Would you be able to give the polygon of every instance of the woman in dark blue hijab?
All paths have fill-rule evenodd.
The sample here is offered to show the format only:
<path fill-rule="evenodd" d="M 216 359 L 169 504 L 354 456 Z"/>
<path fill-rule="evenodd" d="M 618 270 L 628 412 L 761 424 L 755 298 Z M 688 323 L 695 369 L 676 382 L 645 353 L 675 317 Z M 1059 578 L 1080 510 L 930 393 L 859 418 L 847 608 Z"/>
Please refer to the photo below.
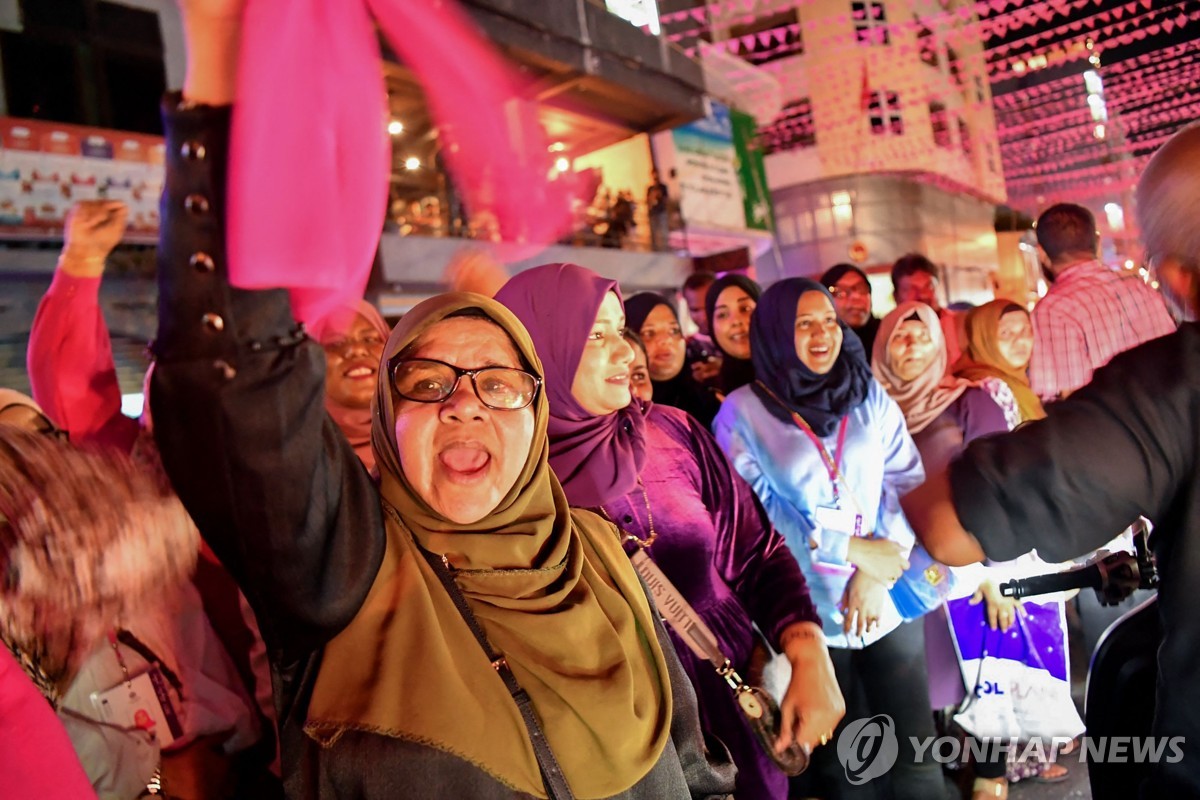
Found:
<path fill-rule="evenodd" d="M 758 380 L 755 390 L 772 415 L 790 425 L 792 412 L 798 413 L 818 436 L 828 436 L 847 413 L 864 400 L 873 377 L 867 355 L 860 340 L 840 318 L 835 319 L 841 334 L 840 352 L 836 353 L 831 367 L 817 373 L 799 356 L 796 338 L 799 337 L 797 307 L 802 296 L 810 292 L 821 293 L 833 307 L 833 297 L 822 284 L 804 278 L 789 278 L 773 284 L 759 300 L 751 328 L 752 358 Z M 818 362 L 813 365 L 820 369 L 825 362 Z"/>
<path fill-rule="evenodd" d="M 888 589 L 905 569 L 915 537 L 899 506 L 899 498 L 924 482 L 924 470 L 900 409 L 872 375 L 860 340 L 839 320 L 829 290 L 813 281 L 791 277 L 770 286 L 760 298 L 751 322 L 751 350 L 757 381 L 728 395 L 714 422 L 715 437 L 741 475 L 748 481 L 800 565 L 817 608 L 842 693 L 851 703 L 861 694 L 866 703 L 848 709 L 845 721 L 885 714 L 893 720 L 900 753 L 889 776 L 895 797 L 940 800 L 945 797 L 940 768 L 928 759 L 919 764 L 912 743 L 935 735 L 930 709 L 922 625 L 906 624 Z M 811 766 L 791 795 L 841 798 L 854 792 L 833 748 L 816 748 Z M 831 735 L 836 742 L 844 724 Z"/>

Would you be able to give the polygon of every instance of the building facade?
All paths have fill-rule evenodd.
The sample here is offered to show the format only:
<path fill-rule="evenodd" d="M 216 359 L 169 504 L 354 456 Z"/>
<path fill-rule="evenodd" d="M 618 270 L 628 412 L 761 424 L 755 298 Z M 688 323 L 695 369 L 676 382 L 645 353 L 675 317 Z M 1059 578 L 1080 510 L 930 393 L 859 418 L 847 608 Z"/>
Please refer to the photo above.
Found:
<path fill-rule="evenodd" d="M 762 123 L 761 140 L 777 221 L 778 257 L 759 259 L 759 277 L 767 281 L 783 275 L 816 275 L 836 262 L 856 262 L 871 273 L 885 271 L 900 254 L 923 252 L 943 268 L 948 301 L 982 299 L 990 290 L 990 275 L 997 267 L 994 209 L 1006 196 L 984 53 L 972 5 L 952 0 L 809 0 L 802 2 L 715 0 L 706 5 L 689 38 L 677 29 L 683 43 L 699 50 L 721 46 L 776 76 L 783 91 L 783 110 L 774 120 Z"/>

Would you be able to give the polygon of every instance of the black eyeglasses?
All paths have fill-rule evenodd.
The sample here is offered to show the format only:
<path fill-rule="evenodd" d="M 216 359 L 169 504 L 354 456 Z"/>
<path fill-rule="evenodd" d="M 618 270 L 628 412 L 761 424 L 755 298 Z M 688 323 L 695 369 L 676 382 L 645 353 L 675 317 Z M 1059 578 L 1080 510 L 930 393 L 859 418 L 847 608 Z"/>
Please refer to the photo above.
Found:
<path fill-rule="evenodd" d="M 530 406 L 543 379 L 521 369 L 502 367 L 486 367 L 475 369 L 464 369 L 445 362 L 429 359 L 408 359 L 394 362 L 391 367 L 392 385 L 401 398 L 426 404 L 443 402 L 453 395 L 462 376 L 469 376 L 476 395 L 486 407 L 496 410 L 517 410 Z"/>

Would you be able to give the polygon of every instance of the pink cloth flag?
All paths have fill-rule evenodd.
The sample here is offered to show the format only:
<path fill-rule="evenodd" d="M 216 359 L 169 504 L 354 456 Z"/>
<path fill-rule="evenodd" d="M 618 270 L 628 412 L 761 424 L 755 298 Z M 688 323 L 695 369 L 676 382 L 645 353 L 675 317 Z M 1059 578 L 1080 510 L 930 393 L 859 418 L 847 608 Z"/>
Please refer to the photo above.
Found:
<path fill-rule="evenodd" d="M 313 320 L 354 298 L 362 297 L 386 212 L 391 161 L 387 108 L 375 22 L 424 86 L 446 163 L 471 215 L 493 214 L 504 239 L 537 244 L 552 242 L 567 219 L 568 205 L 547 179 L 549 156 L 531 103 L 519 101 L 511 68 L 475 30 L 470 21 L 452 3 L 402 0 L 250 0 L 246 11 L 230 155 L 228 241 L 231 283 L 244 288 L 288 287 L 297 319 Z"/>

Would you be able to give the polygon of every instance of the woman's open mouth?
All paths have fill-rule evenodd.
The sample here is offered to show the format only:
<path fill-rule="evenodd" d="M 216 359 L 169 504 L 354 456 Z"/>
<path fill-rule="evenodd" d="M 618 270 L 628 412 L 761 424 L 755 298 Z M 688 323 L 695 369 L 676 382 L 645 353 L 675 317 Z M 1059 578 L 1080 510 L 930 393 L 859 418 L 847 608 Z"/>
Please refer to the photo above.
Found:
<path fill-rule="evenodd" d="M 468 481 L 474 480 L 484 474 L 491 461 L 491 456 L 486 449 L 480 445 L 472 443 L 451 444 L 439 453 L 438 460 L 446 471 L 451 480 Z"/>

